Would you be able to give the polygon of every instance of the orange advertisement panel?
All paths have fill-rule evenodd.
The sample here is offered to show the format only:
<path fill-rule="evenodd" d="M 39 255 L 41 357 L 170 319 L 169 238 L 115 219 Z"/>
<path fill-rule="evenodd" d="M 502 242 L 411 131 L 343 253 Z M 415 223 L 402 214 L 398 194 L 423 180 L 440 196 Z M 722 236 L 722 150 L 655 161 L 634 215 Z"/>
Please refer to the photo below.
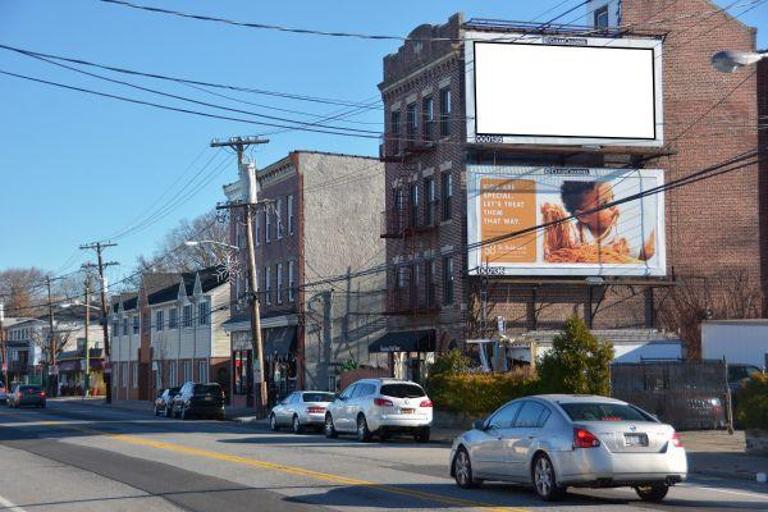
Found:
<path fill-rule="evenodd" d="M 483 242 L 520 230 L 536 226 L 536 181 L 526 179 L 481 178 L 480 183 L 480 222 L 481 238 Z M 537 257 L 536 231 L 530 233 L 482 246 L 482 260 L 483 264 L 504 263 L 536 263 Z"/>

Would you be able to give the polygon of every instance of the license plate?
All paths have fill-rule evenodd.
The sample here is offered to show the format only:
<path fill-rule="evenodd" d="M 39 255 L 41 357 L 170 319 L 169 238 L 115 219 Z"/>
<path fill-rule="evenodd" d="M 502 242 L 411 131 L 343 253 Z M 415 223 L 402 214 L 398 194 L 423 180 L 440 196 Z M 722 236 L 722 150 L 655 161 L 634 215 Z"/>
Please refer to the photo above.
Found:
<path fill-rule="evenodd" d="M 413 414 L 415 413 L 415 409 L 411 408 L 401 408 L 400 412 L 402 413 L 400 414 Z"/>
<path fill-rule="evenodd" d="M 648 446 L 648 439 L 647 435 L 643 434 L 624 434 L 625 441 L 625 445 L 629 447 L 634 446 Z"/>
<path fill-rule="evenodd" d="M 205 399 L 203 400 L 208 401 L 210 401 L 214 398 L 210 396 L 207 396 L 203 398 Z"/>

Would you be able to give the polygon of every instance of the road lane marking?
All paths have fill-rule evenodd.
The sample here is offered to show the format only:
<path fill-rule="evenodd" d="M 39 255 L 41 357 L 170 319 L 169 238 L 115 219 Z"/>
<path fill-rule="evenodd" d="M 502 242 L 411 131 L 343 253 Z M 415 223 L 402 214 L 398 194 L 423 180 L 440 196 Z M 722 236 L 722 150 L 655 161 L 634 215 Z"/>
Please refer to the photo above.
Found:
<path fill-rule="evenodd" d="M 148 447 L 184 455 L 188 455 L 262 469 L 295 476 L 303 477 L 339 485 L 345 485 L 369 488 L 387 493 L 416 498 L 426 501 L 452 506 L 478 508 L 492 512 L 531 512 L 527 509 L 516 507 L 506 507 L 439 494 L 385 484 L 379 484 L 374 482 L 311 470 L 297 466 L 292 466 L 245 457 L 227 454 L 175 443 L 153 440 L 131 435 L 110 433 L 76 425 L 69 425 L 56 421 L 44 422 L 50 426 L 61 427 L 106 437 L 117 441 L 136 446 Z"/>
<path fill-rule="evenodd" d="M 26 510 L 16 505 L 2 496 L 0 494 L 0 506 L 2 506 L 4 511 L 11 512 L 26 512 Z"/>
<path fill-rule="evenodd" d="M 768 500 L 768 496 L 758 492 L 743 490 L 745 491 L 736 491 L 703 484 L 686 484 L 679 485 L 684 488 L 693 489 L 704 490 L 712 492 L 757 498 L 760 498 L 764 500 Z"/>

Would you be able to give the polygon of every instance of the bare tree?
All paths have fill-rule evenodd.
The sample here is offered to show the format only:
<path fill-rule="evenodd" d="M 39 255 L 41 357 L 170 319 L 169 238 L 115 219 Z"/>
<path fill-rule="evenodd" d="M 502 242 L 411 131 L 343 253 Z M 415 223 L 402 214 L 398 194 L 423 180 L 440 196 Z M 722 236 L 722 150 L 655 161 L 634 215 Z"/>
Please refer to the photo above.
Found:
<path fill-rule="evenodd" d="M 9 316 L 35 316 L 42 313 L 44 309 L 37 306 L 45 301 L 45 280 L 46 272 L 33 266 L 28 268 L 10 268 L 0 272 L 0 297 L 5 303 L 6 311 Z"/>

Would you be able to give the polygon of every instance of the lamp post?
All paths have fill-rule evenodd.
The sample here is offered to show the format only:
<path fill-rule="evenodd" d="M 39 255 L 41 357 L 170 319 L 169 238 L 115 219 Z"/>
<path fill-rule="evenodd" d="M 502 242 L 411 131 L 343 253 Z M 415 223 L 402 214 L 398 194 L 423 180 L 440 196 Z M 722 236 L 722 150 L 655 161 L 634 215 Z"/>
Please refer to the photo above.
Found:
<path fill-rule="evenodd" d="M 768 55 L 768 50 L 761 50 L 753 52 L 734 51 L 730 50 L 725 50 L 715 53 L 711 58 L 711 64 L 718 71 L 726 73 L 732 73 L 743 67 L 755 64 L 764 58 Z"/>

